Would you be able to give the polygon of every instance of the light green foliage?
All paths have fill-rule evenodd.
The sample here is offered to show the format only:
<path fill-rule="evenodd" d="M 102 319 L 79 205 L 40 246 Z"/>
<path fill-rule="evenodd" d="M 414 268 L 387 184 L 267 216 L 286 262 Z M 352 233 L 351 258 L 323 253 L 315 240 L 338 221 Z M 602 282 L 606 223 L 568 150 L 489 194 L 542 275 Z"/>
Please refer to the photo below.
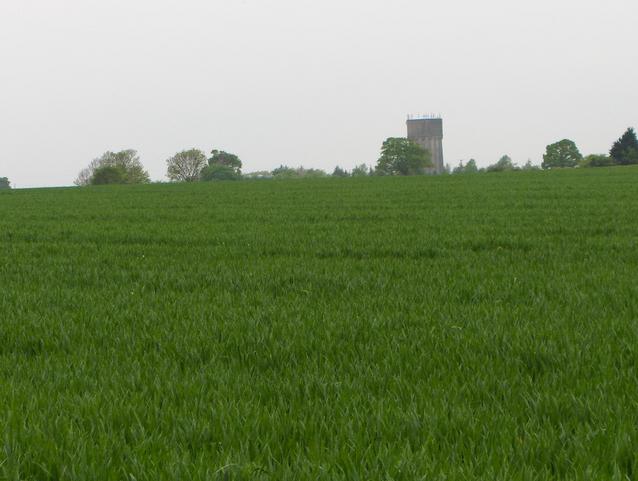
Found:
<path fill-rule="evenodd" d="M 273 170 L 271 174 L 276 179 L 306 178 L 311 178 L 326 177 L 328 176 L 326 172 L 320 169 L 315 169 L 313 168 L 307 169 L 303 167 L 293 168 L 283 165 Z"/>
<path fill-rule="evenodd" d="M 632 480 L 638 471 L 638 284 L 636 280 L 638 224 L 638 168 L 577 169 L 494 175 L 396 178 L 311 179 L 301 182 L 182 183 L 78 189 L 20 190 L 0 197 L 0 479 L 39 481 L 160 481 L 164 480 L 351 481 L 469 481 Z"/>
<path fill-rule="evenodd" d="M 523 165 L 520 169 L 520 170 L 525 171 L 532 171 L 541 170 L 541 167 L 532 163 L 531 159 L 528 159 Z"/>
<path fill-rule="evenodd" d="M 586 167 L 604 167 L 616 165 L 616 161 L 610 156 L 602 154 L 592 154 L 585 157 L 581 162 L 581 166 Z"/>
<path fill-rule="evenodd" d="M 148 174 L 143 167 L 136 151 L 131 149 L 118 152 L 112 152 L 108 151 L 98 158 L 93 160 L 88 166 L 79 173 L 78 178 L 74 181 L 75 185 L 82 186 L 93 184 L 93 177 L 98 169 L 106 167 L 113 167 L 123 172 L 124 179 L 122 183 L 133 184 L 149 183 L 150 179 Z"/>
<path fill-rule="evenodd" d="M 424 174 L 427 167 L 431 166 L 431 154 L 416 143 L 405 138 L 388 138 L 383 144 L 381 151 L 381 155 L 377 163 L 375 171 L 376 175 L 417 175 Z"/>
<path fill-rule="evenodd" d="M 205 154 L 201 150 L 195 149 L 191 149 L 179 152 L 167 160 L 167 176 L 171 181 L 184 182 L 193 182 L 199 180 L 202 170 L 207 164 L 207 160 Z"/>
<path fill-rule="evenodd" d="M 610 152 L 610 156 L 614 159 L 616 163 L 621 165 L 638 164 L 638 139 L 633 128 L 628 128 L 621 138 L 614 143 Z"/>
<path fill-rule="evenodd" d="M 518 169 L 516 165 L 508 155 L 503 155 L 496 163 L 489 166 L 484 170 L 487 172 L 500 172 L 517 170 Z"/>
<path fill-rule="evenodd" d="M 352 177 L 361 177 L 369 175 L 371 171 L 366 164 L 361 164 L 354 167 L 351 173 Z"/>
<path fill-rule="evenodd" d="M 576 167 L 581 162 L 583 158 L 575 143 L 569 139 L 565 139 L 547 146 L 546 151 L 543 157 L 542 167 L 543 169 L 567 167 Z"/>
<path fill-rule="evenodd" d="M 0 177 L 0 189 L 11 189 L 11 185 L 9 179 L 6 177 Z"/>

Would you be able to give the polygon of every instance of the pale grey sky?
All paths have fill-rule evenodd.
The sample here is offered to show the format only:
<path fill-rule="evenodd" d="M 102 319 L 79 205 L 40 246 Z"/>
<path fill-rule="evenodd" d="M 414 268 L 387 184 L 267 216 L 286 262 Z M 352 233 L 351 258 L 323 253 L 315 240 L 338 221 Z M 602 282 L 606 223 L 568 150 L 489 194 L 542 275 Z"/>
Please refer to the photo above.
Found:
<path fill-rule="evenodd" d="M 222 149 L 241 155 L 245 171 L 271 169 L 283 163 L 331 170 L 337 164 L 349 168 L 358 163 L 375 163 L 382 140 L 390 136 L 405 136 L 405 118 L 408 113 L 441 113 L 444 118 L 446 162 L 454 165 L 461 159 L 476 158 L 480 166 L 490 164 L 506 153 L 521 163 L 529 159 L 539 164 L 546 144 L 566 137 L 575 140 L 583 153 L 605 152 L 629 125 L 638 127 L 638 0 L 436 0 L 0 0 L 0 176 L 8 176 L 17 187 L 70 185 L 83 166 L 106 150 L 136 148 L 154 180 L 164 179 L 166 158 L 185 148 Z"/>

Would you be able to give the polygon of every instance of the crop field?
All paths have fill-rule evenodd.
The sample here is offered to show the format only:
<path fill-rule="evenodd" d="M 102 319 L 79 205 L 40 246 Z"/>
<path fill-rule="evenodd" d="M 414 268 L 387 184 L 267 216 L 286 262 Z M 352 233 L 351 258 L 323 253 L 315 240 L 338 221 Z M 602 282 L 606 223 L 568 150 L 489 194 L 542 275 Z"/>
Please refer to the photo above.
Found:
<path fill-rule="evenodd" d="M 403 178 L 321 179 L 19 190 L 0 193 L 0 480 L 364 480 L 638 480 L 638 168 L 614 168 L 562 171 Z"/>

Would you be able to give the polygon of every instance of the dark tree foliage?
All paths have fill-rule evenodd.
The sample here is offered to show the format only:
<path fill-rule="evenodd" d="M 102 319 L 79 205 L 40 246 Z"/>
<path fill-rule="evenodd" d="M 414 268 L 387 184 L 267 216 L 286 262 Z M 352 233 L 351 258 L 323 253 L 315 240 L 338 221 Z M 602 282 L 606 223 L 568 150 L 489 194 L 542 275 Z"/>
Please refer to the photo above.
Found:
<path fill-rule="evenodd" d="M 6 177 L 0 177 L 0 190 L 5 189 L 11 189 L 11 185 L 9 179 Z"/>
<path fill-rule="evenodd" d="M 604 167 L 616 165 L 615 160 L 610 156 L 602 154 L 592 154 L 585 157 L 581 163 L 582 167 Z"/>
<path fill-rule="evenodd" d="M 349 173 L 345 170 L 341 168 L 338 166 L 336 166 L 332 174 L 330 174 L 334 177 L 348 177 L 349 175 Z"/>
<path fill-rule="evenodd" d="M 548 146 L 547 145 L 546 152 L 543 157 L 542 168 L 545 169 L 553 168 L 576 167 L 582 160 L 582 156 L 575 143 L 568 139 L 564 139 Z"/>
<path fill-rule="evenodd" d="M 638 139 L 633 128 L 628 128 L 626 132 L 613 145 L 610 151 L 610 155 L 618 164 L 623 165 L 638 164 Z"/>
<path fill-rule="evenodd" d="M 366 164 L 361 164 L 354 167 L 351 173 L 352 177 L 360 177 L 367 176 L 370 174 L 370 170 Z"/>
<path fill-rule="evenodd" d="M 237 171 L 237 169 L 233 167 L 228 165 L 216 164 L 211 164 L 211 165 L 204 167 L 201 172 L 201 180 L 206 181 L 239 180 L 241 179 L 241 173 Z"/>
<path fill-rule="evenodd" d="M 232 169 L 236 174 L 240 175 L 241 173 L 242 163 L 238 156 L 234 154 L 218 150 L 212 150 L 211 157 L 207 160 L 210 167 L 215 165 L 228 167 Z"/>
<path fill-rule="evenodd" d="M 486 172 L 498 172 L 518 170 L 516 166 L 508 155 L 504 155 L 496 163 L 491 165 L 486 168 Z"/>
<path fill-rule="evenodd" d="M 91 184 L 94 185 L 119 184 L 127 184 L 127 171 L 121 166 L 117 166 L 106 165 L 108 166 L 99 167 L 95 170 L 91 178 Z"/>
<path fill-rule="evenodd" d="M 382 144 L 381 154 L 374 172 L 378 175 L 417 175 L 424 174 L 427 167 L 431 166 L 431 154 L 416 143 L 406 138 L 389 138 Z"/>
<path fill-rule="evenodd" d="M 208 165 L 202 169 L 200 177 L 203 181 L 226 180 L 241 180 L 241 173 L 242 163 L 238 156 L 234 154 L 218 150 L 212 150 L 211 156 L 208 160 Z"/>
<path fill-rule="evenodd" d="M 292 168 L 285 165 L 281 165 L 274 169 L 271 173 L 273 177 L 278 179 L 285 178 L 294 178 L 299 176 L 297 169 Z"/>

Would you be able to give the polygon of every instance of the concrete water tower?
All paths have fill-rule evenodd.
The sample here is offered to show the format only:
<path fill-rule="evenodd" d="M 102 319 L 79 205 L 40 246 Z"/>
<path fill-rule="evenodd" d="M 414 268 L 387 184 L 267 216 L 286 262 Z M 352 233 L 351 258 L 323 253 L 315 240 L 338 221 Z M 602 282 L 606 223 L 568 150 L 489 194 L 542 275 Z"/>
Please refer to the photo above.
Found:
<path fill-rule="evenodd" d="M 442 141 L 443 137 L 443 122 L 441 116 L 435 115 L 409 115 L 407 122 L 408 138 L 418 144 L 431 153 L 433 167 L 428 169 L 428 173 L 435 174 L 442 174 L 445 170 Z"/>

